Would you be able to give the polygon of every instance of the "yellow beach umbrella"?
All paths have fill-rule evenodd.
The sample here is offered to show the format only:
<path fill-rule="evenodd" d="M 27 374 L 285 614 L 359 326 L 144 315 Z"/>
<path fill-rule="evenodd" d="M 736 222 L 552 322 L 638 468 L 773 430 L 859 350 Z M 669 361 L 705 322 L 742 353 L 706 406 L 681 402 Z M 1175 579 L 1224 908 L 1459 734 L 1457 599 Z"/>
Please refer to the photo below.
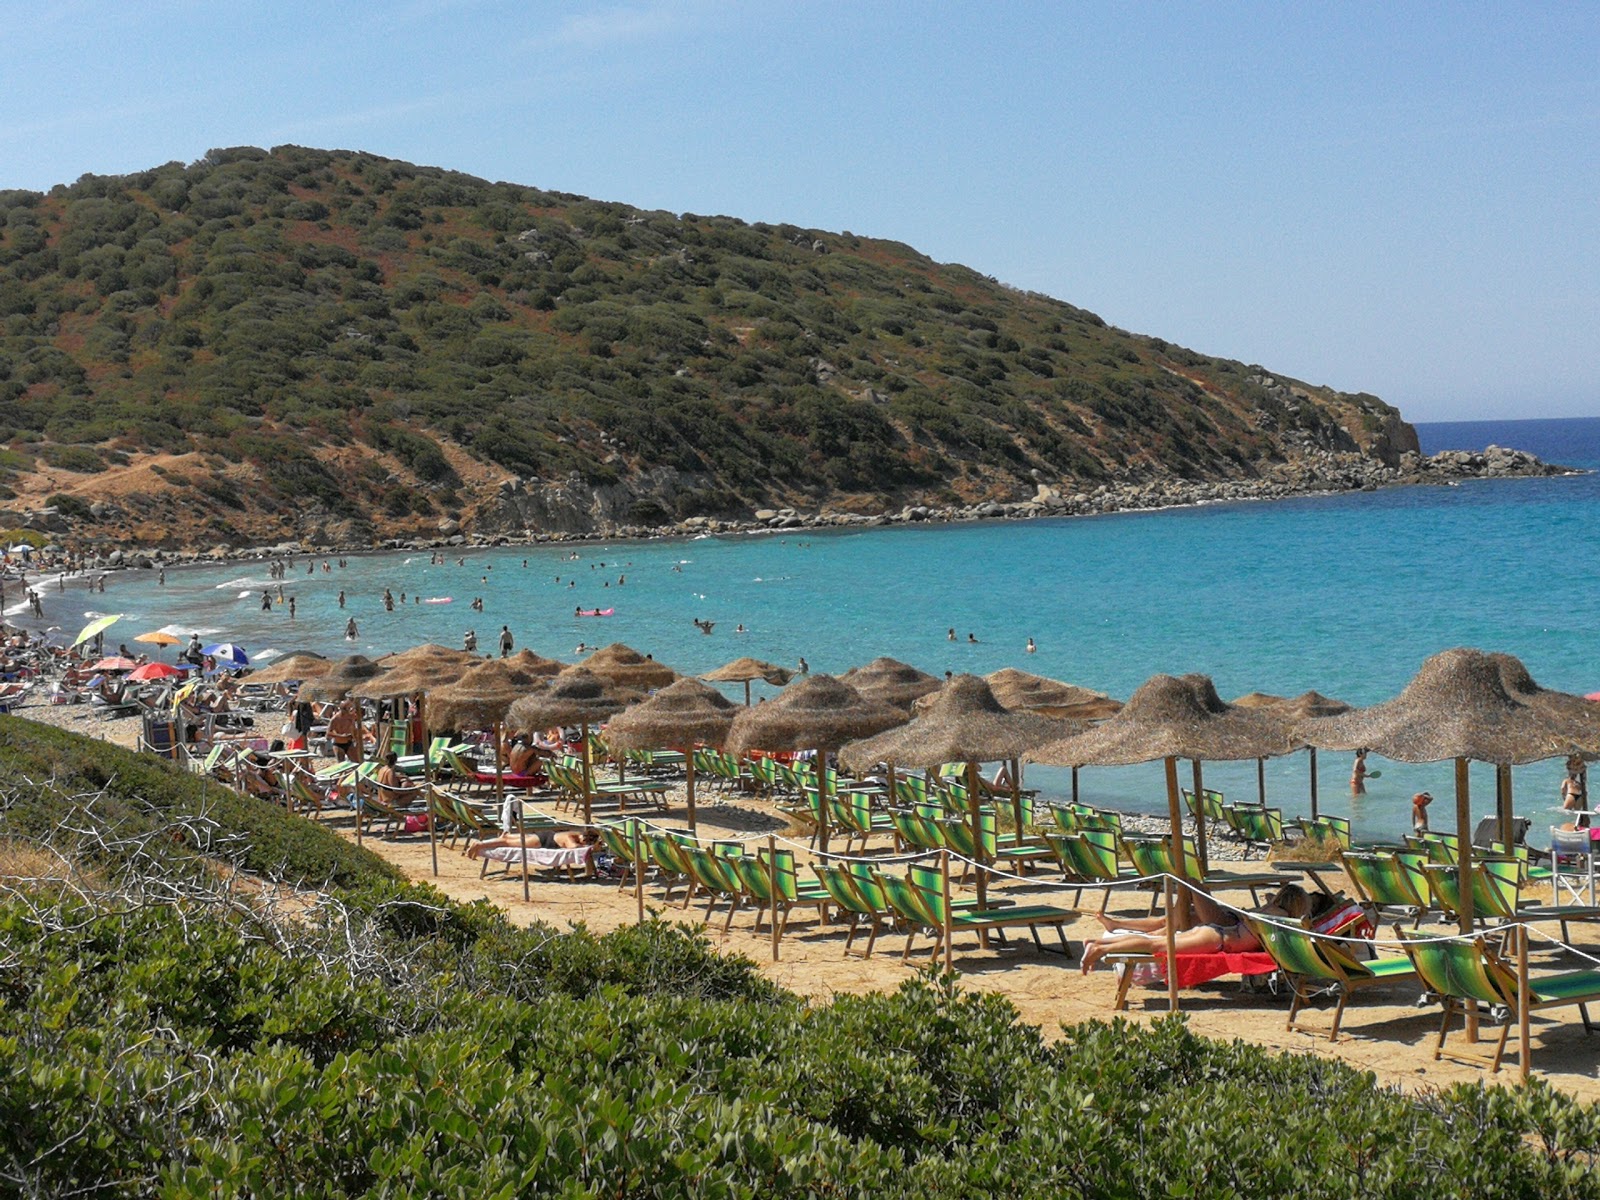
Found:
<path fill-rule="evenodd" d="M 123 614 L 112 614 L 99 617 L 89 622 L 77 636 L 71 646 L 75 647 L 91 639 L 105 630 L 121 618 Z"/>

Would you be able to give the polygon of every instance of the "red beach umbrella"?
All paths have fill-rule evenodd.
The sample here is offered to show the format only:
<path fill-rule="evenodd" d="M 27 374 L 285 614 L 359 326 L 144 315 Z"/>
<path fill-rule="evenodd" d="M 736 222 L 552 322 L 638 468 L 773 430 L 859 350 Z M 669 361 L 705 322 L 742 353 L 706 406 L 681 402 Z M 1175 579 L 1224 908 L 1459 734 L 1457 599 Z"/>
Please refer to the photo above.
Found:
<path fill-rule="evenodd" d="M 127 676 L 130 681 L 141 682 L 183 675 L 183 672 L 168 664 L 161 662 L 151 662 L 138 667 Z"/>

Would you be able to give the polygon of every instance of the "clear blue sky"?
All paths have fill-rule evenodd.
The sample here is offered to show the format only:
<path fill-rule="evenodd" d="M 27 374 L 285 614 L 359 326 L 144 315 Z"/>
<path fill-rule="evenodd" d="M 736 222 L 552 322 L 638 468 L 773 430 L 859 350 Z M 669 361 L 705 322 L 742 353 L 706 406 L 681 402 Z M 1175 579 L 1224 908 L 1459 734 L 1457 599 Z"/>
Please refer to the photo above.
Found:
<path fill-rule="evenodd" d="M 1593 359 L 1600 344 L 1600 5 L 871 3 L 398 1 L 394 3 L 1 1 L 0 186 L 37 187 L 198 157 L 215 145 L 350 147 L 481 175 L 680 212 L 720 213 L 895 238 L 932 255 L 1092 309 L 1114 324 L 1335 387 L 1379 393 L 1415 420 L 1600 414 Z"/>

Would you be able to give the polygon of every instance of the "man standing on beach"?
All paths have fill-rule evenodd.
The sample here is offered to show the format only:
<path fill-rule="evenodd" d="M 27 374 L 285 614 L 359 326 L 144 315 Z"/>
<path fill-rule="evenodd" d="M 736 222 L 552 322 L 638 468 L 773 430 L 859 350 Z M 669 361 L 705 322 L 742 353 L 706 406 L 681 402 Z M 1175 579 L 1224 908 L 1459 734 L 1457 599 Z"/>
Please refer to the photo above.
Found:
<path fill-rule="evenodd" d="M 504 658 L 509 656 L 513 650 L 514 642 L 513 635 L 511 634 L 507 625 L 503 625 L 499 640 L 500 657 Z"/>

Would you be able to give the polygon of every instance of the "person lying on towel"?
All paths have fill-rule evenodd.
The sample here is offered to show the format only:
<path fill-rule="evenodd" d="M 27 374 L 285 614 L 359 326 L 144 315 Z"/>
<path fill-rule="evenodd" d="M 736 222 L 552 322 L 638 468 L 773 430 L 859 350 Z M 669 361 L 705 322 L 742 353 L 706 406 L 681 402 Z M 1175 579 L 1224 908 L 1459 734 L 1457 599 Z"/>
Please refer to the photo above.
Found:
<path fill-rule="evenodd" d="M 526 835 L 528 848 L 573 849 L 583 849 L 593 847 L 600 842 L 599 830 L 577 831 L 565 830 L 553 833 L 539 834 L 530 832 Z M 521 849 L 521 834 L 505 833 L 473 844 L 467 851 L 468 858 L 482 858 L 490 851 L 503 848 Z"/>
<path fill-rule="evenodd" d="M 1173 942 L 1176 953 L 1241 953 L 1260 950 L 1260 944 L 1238 912 L 1222 906 L 1204 892 L 1192 893 L 1188 923 L 1176 930 Z M 1080 967 L 1085 975 L 1107 954 L 1166 954 L 1167 917 L 1109 917 L 1101 913 L 1100 919 L 1109 931 L 1126 931 L 1086 943 Z M 1312 913 L 1312 897 L 1297 884 L 1286 884 L 1257 912 L 1264 916 L 1286 918 L 1299 921 Z"/>

